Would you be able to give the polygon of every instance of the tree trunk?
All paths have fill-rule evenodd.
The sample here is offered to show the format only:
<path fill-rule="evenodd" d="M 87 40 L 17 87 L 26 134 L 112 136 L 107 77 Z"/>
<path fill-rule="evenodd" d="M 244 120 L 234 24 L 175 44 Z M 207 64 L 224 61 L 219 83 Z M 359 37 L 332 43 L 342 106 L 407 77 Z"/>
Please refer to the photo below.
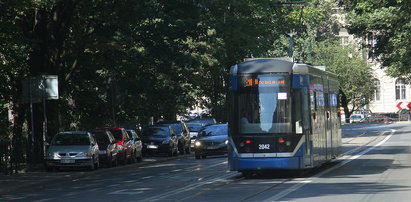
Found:
<path fill-rule="evenodd" d="M 48 75 L 58 75 L 60 82 L 64 81 L 60 75 L 60 71 L 64 66 L 63 57 L 64 43 L 67 32 L 70 26 L 74 10 L 77 3 L 81 0 L 61 0 L 56 3 L 51 12 L 47 11 L 46 8 L 40 8 L 35 11 L 35 18 L 33 28 L 34 29 L 25 34 L 38 43 L 32 46 L 33 50 L 30 55 L 29 62 L 30 72 L 31 76 Z M 34 134 L 31 134 L 33 142 L 29 139 L 32 144 L 27 147 L 33 150 L 32 151 L 33 158 L 31 162 L 36 163 L 42 162 L 44 152 L 43 145 L 44 135 L 48 141 L 59 131 L 59 111 L 57 99 L 52 101 L 46 101 L 46 109 L 43 108 L 43 103 L 39 103 L 33 104 L 33 109 L 34 123 L 29 123 L 34 125 Z M 45 110 L 48 118 L 47 127 L 44 123 Z M 47 128 L 47 134 L 44 134 L 43 129 Z M 59 92 L 60 95 L 65 93 Z"/>
<path fill-rule="evenodd" d="M 345 116 L 345 121 L 346 123 L 350 123 L 350 117 L 351 113 L 348 107 L 349 100 L 347 98 L 343 91 L 339 90 L 340 97 L 339 95 L 341 106 L 343 107 Z"/>

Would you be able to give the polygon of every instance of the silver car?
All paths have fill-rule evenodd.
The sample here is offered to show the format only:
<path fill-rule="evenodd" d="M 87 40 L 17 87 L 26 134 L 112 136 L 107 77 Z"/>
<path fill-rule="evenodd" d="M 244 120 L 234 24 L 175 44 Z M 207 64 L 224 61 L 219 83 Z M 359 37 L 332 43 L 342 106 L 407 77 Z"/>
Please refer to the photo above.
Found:
<path fill-rule="evenodd" d="M 71 131 L 69 132 L 63 132 L 59 133 L 52 139 L 51 143 L 48 147 L 47 151 L 44 158 L 45 160 L 45 167 L 48 172 L 54 169 L 52 168 L 69 167 L 85 167 L 91 169 L 91 170 L 99 168 L 99 149 L 95 139 L 93 137 L 89 132 L 79 131 Z"/>

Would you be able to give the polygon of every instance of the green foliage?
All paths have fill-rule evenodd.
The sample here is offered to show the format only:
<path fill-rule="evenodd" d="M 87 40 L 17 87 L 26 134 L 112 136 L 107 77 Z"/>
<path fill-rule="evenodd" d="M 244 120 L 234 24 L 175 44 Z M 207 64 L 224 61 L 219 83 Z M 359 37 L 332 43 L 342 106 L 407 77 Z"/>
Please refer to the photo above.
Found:
<path fill-rule="evenodd" d="M 229 67 L 248 57 L 282 57 L 288 55 L 289 41 L 287 33 L 296 32 L 294 40 L 294 54 L 297 59 L 328 66 L 343 78 L 348 78 L 344 74 L 353 67 L 362 67 L 362 63 L 355 58 L 337 57 L 351 52 L 323 42 L 335 37 L 336 24 L 333 20 L 331 10 L 332 4 L 320 1 L 309 1 L 313 6 L 298 6 L 282 5 L 276 0 L 257 1 L 247 0 L 228 1 L 224 0 L 169 1 L 161 0 L 123 0 L 115 1 L 93 0 L 86 1 L 72 0 L 24 0 L 20 1 L 0 0 L 0 80 L 0 106 L 11 103 L 21 103 L 21 81 L 27 77 L 43 74 L 55 74 L 59 76 L 59 93 L 58 108 L 53 109 L 49 104 L 49 116 L 57 130 L 89 129 L 105 125 L 114 125 L 133 127 L 138 123 L 145 124 L 148 117 L 153 116 L 157 119 L 161 116 L 171 119 L 186 112 L 187 108 L 198 105 L 210 108 L 213 116 L 220 121 L 227 121 L 226 97 Z M 353 77 L 352 81 L 342 79 L 343 85 L 355 103 L 356 96 L 371 97 L 369 95 L 357 93 L 368 87 L 359 79 L 366 72 L 358 72 L 358 77 Z M 0 116 L 0 128 L 9 130 L 8 117 Z M 399 58 L 407 54 L 407 49 L 397 52 Z M 0 115 L 6 112 L 6 108 L 2 107 Z M 38 118 L 42 119 L 42 114 L 38 113 Z M 409 35 L 401 35 L 405 39 Z"/>
<path fill-rule="evenodd" d="M 374 80 L 372 75 L 370 66 L 361 58 L 361 53 L 351 46 L 342 46 L 337 43 L 328 41 L 325 41 L 317 44 L 313 47 L 314 51 L 313 59 L 315 63 L 313 64 L 320 64 L 326 66 L 327 71 L 331 71 L 337 75 L 340 83 L 340 87 L 342 92 L 346 98 L 346 103 L 342 103 L 344 108 L 348 108 L 350 105 L 349 113 L 360 109 L 372 100 L 374 91 Z"/>
<path fill-rule="evenodd" d="M 399 76 L 411 73 L 410 64 L 411 66 L 411 60 L 409 56 L 411 55 L 411 23 L 411 1 L 395 1 L 381 0 L 377 1 L 373 0 L 360 0 L 358 1 L 342 1 L 341 4 L 347 7 L 350 12 L 348 16 L 349 22 L 349 31 L 354 34 L 360 37 L 368 37 L 372 36 L 376 37 L 377 44 L 373 47 L 368 47 L 371 49 L 373 56 L 382 62 L 383 66 L 387 67 L 388 73 L 393 76 Z"/>

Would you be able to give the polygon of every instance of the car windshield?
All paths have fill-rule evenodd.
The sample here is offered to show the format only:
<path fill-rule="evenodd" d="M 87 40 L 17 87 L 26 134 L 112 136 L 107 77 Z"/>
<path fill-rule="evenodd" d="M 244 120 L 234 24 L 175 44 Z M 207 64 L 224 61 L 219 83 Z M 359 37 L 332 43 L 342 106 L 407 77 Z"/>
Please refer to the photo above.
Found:
<path fill-rule="evenodd" d="M 213 124 L 215 123 L 214 119 L 195 119 L 191 120 L 187 123 L 191 123 L 204 124 Z"/>
<path fill-rule="evenodd" d="M 101 131 L 97 131 L 99 132 L 92 132 L 92 133 L 94 136 L 96 140 L 99 145 L 106 144 L 110 144 L 110 140 L 108 136 L 105 132 Z"/>
<path fill-rule="evenodd" d="M 202 126 L 203 128 L 203 124 L 199 123 L 193 123 L 189 122 L 191 123 L 187 123 L 187 126 L 191 132 L 198 132 L 201 128 Z"/>
<path fill-rule="evenodd" d="M 199 133 L 200 136 L 227 136 L 228 134 L 228 130 L 227 125 L 210 125 L 212 126 L 207 126 L 202 129 Z"/>
<path fill-rule="evenodd" d="M 59 134 L 55 136 L 52 142 L 52 145 L 90 145 L 90 140 L 87 134 Z"/>
<path fill-rule="evenodd" d="M 165 137 L 169 136 L 169 131 L 167 127 L 147 127 L 149 128 L 145 128 L 142 132 L 142 136 L 144 137 L 151 136 L 161 137 Z"/>
<path fill-rule="evenodd" d="M 178 136 L 179 135 L 182 133 L 182 127 L 181 123 L 171 123 L 166 125 L 170 125 Z"/>

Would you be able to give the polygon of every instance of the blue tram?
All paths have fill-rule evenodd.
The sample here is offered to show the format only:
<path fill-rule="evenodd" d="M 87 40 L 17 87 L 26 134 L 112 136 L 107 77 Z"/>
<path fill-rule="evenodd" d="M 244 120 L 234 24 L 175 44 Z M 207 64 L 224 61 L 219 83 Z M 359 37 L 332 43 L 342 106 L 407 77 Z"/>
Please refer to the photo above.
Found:
<path fill-rule="evenodd" d="M 338 108 L 338 99 L 339 85 L 336 75 L 307 64 L 299 63 L 287 59 L 262 58 L 249 60 L 231 67 L 230 74 L 230 87 L 229 100 L 230 104 L 228 160 L 230 170 L 246 173 L 258 170 L 284 169 L 289 170 L 296 170 L 316 167 L 340 155 L 341 143 L 341 137 L 340 118 Z"/>

